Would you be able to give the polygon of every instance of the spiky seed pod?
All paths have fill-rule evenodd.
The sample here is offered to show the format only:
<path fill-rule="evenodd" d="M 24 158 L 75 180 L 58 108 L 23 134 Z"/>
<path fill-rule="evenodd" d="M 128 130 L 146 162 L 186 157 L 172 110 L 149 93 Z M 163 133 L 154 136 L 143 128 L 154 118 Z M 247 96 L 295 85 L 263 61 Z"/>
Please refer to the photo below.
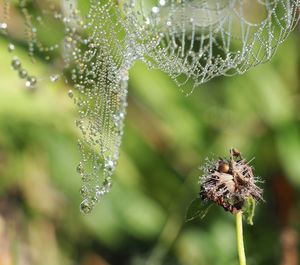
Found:
<path fill-rule="evenodd" d="M 229 158 L 223 158 L 207 163 L 203 168 L 204 172 L 200 179 L 200 198 L 205 201 L 212 201 L 224 208 L 226 211 L 230 211 L 231 213 L 235 213 L 241 210 L 247 198 L 252 198 L 256 201 L 263 200 L 262 196 L 263 190 L 256 185 L 258 179 L 254 176 L 252 167 L 249 164 L 241 155 L 239 151 L 235 149 L 231 149 Z"/>

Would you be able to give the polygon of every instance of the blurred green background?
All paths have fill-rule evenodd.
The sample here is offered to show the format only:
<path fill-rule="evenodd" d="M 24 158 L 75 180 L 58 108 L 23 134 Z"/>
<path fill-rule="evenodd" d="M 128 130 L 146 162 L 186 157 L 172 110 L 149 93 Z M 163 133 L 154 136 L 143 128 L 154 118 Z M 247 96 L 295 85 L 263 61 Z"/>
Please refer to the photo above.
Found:
<path fill-rule="evenodd" d="M 207 157 L 227 155 L 229 148 L 236 147 L 249 159 L 254 157 L 255 173 L 263 179 L 264 195 L 266 202 L 258 205 L 253 227 L 245 225 L 245 245 L 249 265 L 298 265 L 300 218 L 299 214 L 300 188 L 300 33 L 297 29 L 280 48 L 271 63 L 259 66 L 242 76 L 218 78 L 200 87 L 189 97 L 185 97 L 168 76 L 158 71 L 149 70 L 141 63 L 137 63 L 130 73 L 128 113 L 119 164 L 114 179 L 114 187 L 111 193 L 105 197 L 91 215 L 85 216 L 79 211 L 80 195 L 80 176 L 74 171 L 80 158 L 75 142 L 78 136 L 74 123 L 77 113 L 75 106 L 66 94 L 69 88 L 62 82 L 51 84 L 42 81 L 35 92 L 28 91 L 10 66 L 12 55 L 7 52 L 7 39 L 0 37 L 0 231 L 0 265 L 67 265 L 72 264 L 93 265 L 238 265 L 235 241 L 235 230 L 234 217 L 220 209 L 212 209 L 205 219 L 184 223 L 187 206 L 198 194 L 198 178 L 201 174 L 199 167 Z M 47 75 L 53 66 L 40 59 L 33 65 L 26 53 L 27 48 L 20 37 L 16 45 L 17 52 L 28 69 L 40 76 Z M 51 42 L 52 38 L 50 34 L 43 37 Z"/>

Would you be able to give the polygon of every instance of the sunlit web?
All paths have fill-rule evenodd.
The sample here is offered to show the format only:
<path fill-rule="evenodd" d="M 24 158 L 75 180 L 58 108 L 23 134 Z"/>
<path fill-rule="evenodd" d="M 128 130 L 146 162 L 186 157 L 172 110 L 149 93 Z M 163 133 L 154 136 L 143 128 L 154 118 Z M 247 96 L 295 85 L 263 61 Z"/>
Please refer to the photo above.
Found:
<path fill-rule="evenodd" d="M 133 28 L 141 28 L 141 32 L 137 38 L 142 40 L 142 45 L 145 51 L 145 57 L 150 67 L 158 68 L 167 73 L 176 80 L 179 86 L 191 79 L 196 87 L 201 84 L 208 81 L 216 76 L 225 75 L 242 74 L 252 67 L 270 60 L 279 46 L 287 37 L 299 20 L 299 0 L 160 0 L 156 1 L 142 0 L 121 1 L 127 18 Z"/>
<path fill-rule="evenodd" d="M 300 0 L 142 0 L 95 0 L 85 1 L 65 0 L 60 2 L 52 0 L 22 0 L 16 1 L 0 0 L 0 33 L 9 40 L 8 51 L 12 54 L 11 65 L 29 90 L 34 90 L 40 83 L 45 82 L 45 77 L 40 77 L 28 71 L 26 66 L 16 55 L 18 49 L 26 43 L 31 61 L 44 60 L 51 66 L 51 73 L 47 79 L 53 83 L 61 79 L 65 81 L 70 88 L 68 95 L 78 107 L 78 118 L 75 123 L 82 135 L 78 143 L 82 158 L 77 167 L 83 182 L 80 192 L 82 196 L 81 210 L 85 213 L 89 213 L 105 193 L 109 193 L 112 183 L 112 176 L 117 165 L 123 130 L 123 124 L 126 113 L 128 72 L 135 61 L 142 60 L 151 68 L 158 68 L 170 75 L 180 86 L 191 80 L 194 88 L 216 76 L 225 75 L 242 74 L 255 65 L 268 61 L 298 22 Z M 45 34 L 52 34 L 51 41 L 44 39 Z"/>

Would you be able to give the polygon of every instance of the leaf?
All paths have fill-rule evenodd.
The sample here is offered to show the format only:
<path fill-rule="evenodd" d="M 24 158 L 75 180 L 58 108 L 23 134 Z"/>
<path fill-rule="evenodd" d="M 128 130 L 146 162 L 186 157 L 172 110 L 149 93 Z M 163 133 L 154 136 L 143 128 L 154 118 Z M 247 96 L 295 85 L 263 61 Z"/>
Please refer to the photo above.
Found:
<path fill-rule="evenodd" d="M 246 221 L 249 225 L 253 225 L 253 220 L 255 212 L 256 203 L 254 199 L 251 197 L 249 197 L 245 202 L 243 209 L 243 211 L 244 217 Z"/>
<path fill-rule="evenodd" d="M 207 214 L 213 203 L 205 203 L 198 198 L 195 198 L 190 204 L 187 210 L 185 222 L 191 221 L 197 218 L 203 219 Z"/>

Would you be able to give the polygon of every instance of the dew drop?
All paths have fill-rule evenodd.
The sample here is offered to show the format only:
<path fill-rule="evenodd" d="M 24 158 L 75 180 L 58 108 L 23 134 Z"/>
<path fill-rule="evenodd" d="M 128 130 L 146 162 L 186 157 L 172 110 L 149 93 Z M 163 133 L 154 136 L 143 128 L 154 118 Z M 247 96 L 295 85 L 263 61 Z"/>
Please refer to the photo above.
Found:
<path fill-rule="evenodd" d="M 111 190 L 112 186 L 112 179 L 109 177 L 105 179 L 103 183 L 103 187 L 105 192 L 107 193 Z"/>
<path fill-rule="evenodd" d="M 20 68 L 21 67 L 21 63 L 19 59 L 15 58 L 13 58 L 11 64 L 14 70 L 16 70 Z"/>
<path fill-rule="evenodd" d="M 23 79 L 27 78 L 28 74 L 26 70 L 24 69 L 19 69 L 19 77 Z M 30 84 L 29 85 L 30 87 Z"/>
<path fill-rule="evenodd" d="M 54 83 L 54 82 L 58 81 L 59 77 L 59 75 L 55 74 L 56 75 L 51 75 L 50 77 L 50 81 Z"/>
<path fill-rule="evenodd" d="M 37 81 L 36 77 L 32 76 L 28 76 L 30 77 L 27 77 L 27 79 L 25 83 L 25 86 L 28 88 L 32 88 L 36 85 Z"/>
<path fill-rule="evenodd" d="M 94 197 L 92 197 L 91 201 L 93 205 L 94 205 L 99 202 L 99 198 L 96 194 Z"/>
<path fill-rule="evenodd" d="M 88 214 L 92 211 L 92 207 L 93 208 L 91 203 L 90 203 L 88 199 L 85 199 L 85 201 L 84 199 L 80 205 L 80 211 L 85 214 Z"/>
<path fill-rule="evenodd" d="M 152 12 L 155 14 L 159 13 L 160 10 L 159 7 L 155 6 L 153 7 L 152 8 Z"/>
<path fill-rule="evenodd" d="M 5 22 L 1 23 L 0 24 L 0 29 L 3 30 L 7 29 L 7 23 L 3 23 Z"/>
<path fill-rule="evenodd" d="M 159 4 L 162 6 L 165 6 L 166 4 L 166 0 L 159 0 Z"/>
<path fill-rule="evenodd" d="M 8 45 L 8 50 L 9 52 L 13 52 L 15 49 L 15 48 L 14 44 L 10 43 Z"/>
<path fill-rule="evenodd" d="M 105 170 L 109 171 L 110 172 L 114 170 L 115 166 L 115 164 L 113 160 L 109 158 L 107 159 L 106 160 L 104 166 Z"/>
<path fill-rule="evenodd" d="M 73 92 L 73 90 L 69 90 L 68 92 L 68 96 L 72 99 L 74 95 Z"/>
<path fill-rule="evenodd" d="M 83 166 L 82 162 L 80 162 L 77 167 L 77 169 L 76 167 L 77 173 L 82 174 L 83 172 Z"/>
<path fill-rule="evenodd" d="M 99 189 L 96 191 L 96 195 L 98 198 L 104 195 L 105 193 L 103 189 Z"/>
<path fill-rule="evenodd" d="M 87 186 L 83 185 L 80 190 L 80 193 L 83 198 L 86 198 L 89 194 L 89 188 L 88 190 Z"/>

